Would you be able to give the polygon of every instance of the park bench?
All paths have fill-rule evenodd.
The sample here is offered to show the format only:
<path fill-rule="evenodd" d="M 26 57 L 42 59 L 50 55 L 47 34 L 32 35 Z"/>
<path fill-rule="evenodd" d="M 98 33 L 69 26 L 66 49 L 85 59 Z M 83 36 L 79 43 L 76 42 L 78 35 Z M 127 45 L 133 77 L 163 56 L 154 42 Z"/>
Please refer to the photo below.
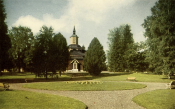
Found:
<path fill-rule="evenodd" d="M 175 89 L 175 81 L 171 81 L 171 82 L 167 84 L 169 89 Z"/>
<path fill-rule="evenodd" d="M 136 77 L 127 77 L 127 80 L 131 80 L 136 81 Z"/>
<path fill-rule="evenodd" d="M 26 78 L 25 81 L 26 83 L 30 81 L 30 82 L 34 80 L 34 78 Z"/>
<path fill-rule="evenodd" d="M 10 87 L 8 83 L 0 83 L 0 87 L 3 88 L 5 89 L 3 90 L 9 90 L 9 86 Z"/>

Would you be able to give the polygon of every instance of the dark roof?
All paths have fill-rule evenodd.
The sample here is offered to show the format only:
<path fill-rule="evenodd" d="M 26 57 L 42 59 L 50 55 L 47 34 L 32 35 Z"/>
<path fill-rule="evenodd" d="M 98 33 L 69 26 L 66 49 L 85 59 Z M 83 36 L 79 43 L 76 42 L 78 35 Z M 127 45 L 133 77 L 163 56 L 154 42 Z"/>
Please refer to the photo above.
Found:
<path fill-rule="evenodd" d="M 76 44 L 70 44 L 69 47 L 69 49 L 74 49 L 79 50 L 83 50 L 81 46 Z"/>
<path fill-rule="evenodd" d="M 73 59 L 84 59 L 85 53 L 81 51 L 77 50 L 71 50 L 70 53 L 70 58 Z"/>
<path fill-rule="evenodd" d="M 79 37 L 75 34 L 74 34 L 70 37 Z"/>

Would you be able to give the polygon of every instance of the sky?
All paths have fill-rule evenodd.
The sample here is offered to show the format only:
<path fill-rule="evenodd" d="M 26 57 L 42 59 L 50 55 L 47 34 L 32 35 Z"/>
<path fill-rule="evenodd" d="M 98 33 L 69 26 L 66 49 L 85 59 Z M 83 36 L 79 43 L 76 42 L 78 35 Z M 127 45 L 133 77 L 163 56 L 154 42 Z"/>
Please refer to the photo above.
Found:
<path fill-rule="evenodd" d="M 73 29 L 75 25 L 76 33 L 79 38 L 79 45 L 84 45 L 87 49 L 90 43 L 94 37 L 97 37 L 103 46 L 105 51 L 108 50 L 108 35 L 111 29 L 117 28 L 121 25 L 128 24 L 131 26 L 131 33 L 133 33 L 133 37 L 136 42 L 145 41 L 144 33 L 144 29 L 141 25 L 146 17 L 151 15 L 151 9 L 155 4 L 156 0 L 4 0 L 4 4 L 7 15 L 6 21 L 9 28 L 21 25 L 21 26 L 25 26 L 31 28 L 35 36 L 39 31 L 43 25 L 50 26 L 54 29 L 54 33 L 60 33 L 67 39 L 67 43 L 70 44 L 70 37 L 73 33 Z"/>

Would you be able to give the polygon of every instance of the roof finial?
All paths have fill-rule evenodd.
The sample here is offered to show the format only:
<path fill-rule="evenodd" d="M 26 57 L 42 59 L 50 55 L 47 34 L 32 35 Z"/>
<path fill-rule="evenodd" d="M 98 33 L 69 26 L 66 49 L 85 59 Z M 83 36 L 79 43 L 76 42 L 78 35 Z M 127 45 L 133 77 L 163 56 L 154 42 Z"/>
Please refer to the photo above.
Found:
<path fill-rule="evenodd" d="M 73 34 L 75 35 L 76 34 L 75 25 L 74 27 Z"/>

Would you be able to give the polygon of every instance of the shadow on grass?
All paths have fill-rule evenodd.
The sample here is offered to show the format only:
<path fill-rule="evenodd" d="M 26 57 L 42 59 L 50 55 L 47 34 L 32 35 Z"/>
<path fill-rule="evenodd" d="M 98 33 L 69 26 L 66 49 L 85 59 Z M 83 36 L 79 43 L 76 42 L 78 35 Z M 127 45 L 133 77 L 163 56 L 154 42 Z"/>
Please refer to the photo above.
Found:
<path fill-rule="evenodd" d="M 116 76 L 129 75 L 133 73 L 125 72 L 120 72 L 114 73 L 108 72 L 104 72 L 97 76 L 93 76 L 86 72 L 79 72 L 75 73 L 69 72 L 70 73 L 64 73 L 63 74 L 62 73 L 63 77 L 55 78 L 47 78 L 49 79 L 41 78 L 32 78 L 28 80 L 27 79 L 27 83 L 34 82 L 47 82 L 62 81 L 76 81 L 87 80 L 100 79 L 98 78 L 109 77 Z M 7 83 L 26 83 L 25 78 L 15 78 L 17 79 L 12 78 L 10 79 L 0 79 L 0 82 Z M 17 76 L 21 75 L 22 76 L 27 76 L 24 74 L 17 74 Z M 32 74 L 28 74 L 26 75 L 30 75 Z M 15 74 L 14 76 L 16 76 Z M 67 77 L 64 77 L 65 76 Z"/>
<path fill-rule="evenodd" d="M 29 72 L 1 72 L 1 75 L 4 76 L 20 76 L 33 75 L 35 73 Z"/>
<path fill-rule="evenodd" d="M 34 79 L 30 78 L 33 80 L 27 80 L 27 83 L 36 82 L 48 82 L 61 81 L 67 81 L 71 79 L 68 78 L 57 78 L 59 79 L 51 78 L 46 79 L 44 78 L 32 78 Z M 26 80 L 24 79 L 0 79 L 0 82 L 7 83 L 26 83 Z"/>
<path fill-rule="evenodd" d="M 5 91 L 16 91 L 12 89 L 5 89 L 7 90 L 1 89 L 0 88 L 0 92 Z"/>

